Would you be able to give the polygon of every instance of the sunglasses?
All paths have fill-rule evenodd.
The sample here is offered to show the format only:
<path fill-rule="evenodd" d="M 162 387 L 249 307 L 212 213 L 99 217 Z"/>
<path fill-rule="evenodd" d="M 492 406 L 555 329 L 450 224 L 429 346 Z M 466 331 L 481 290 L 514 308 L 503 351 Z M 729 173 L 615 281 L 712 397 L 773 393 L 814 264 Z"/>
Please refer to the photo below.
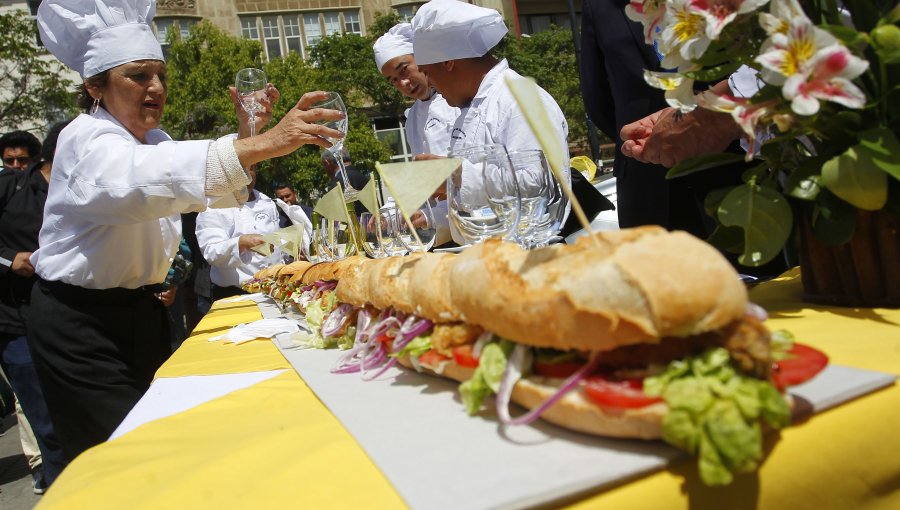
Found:
<path fill-rule="evenodd" d="M 32 159 L 31 157 L 3 157 L 3 163 L 7 165 L 12 165 L 18 163 L 18 164 L 27 165 L 31 163 Z"/>

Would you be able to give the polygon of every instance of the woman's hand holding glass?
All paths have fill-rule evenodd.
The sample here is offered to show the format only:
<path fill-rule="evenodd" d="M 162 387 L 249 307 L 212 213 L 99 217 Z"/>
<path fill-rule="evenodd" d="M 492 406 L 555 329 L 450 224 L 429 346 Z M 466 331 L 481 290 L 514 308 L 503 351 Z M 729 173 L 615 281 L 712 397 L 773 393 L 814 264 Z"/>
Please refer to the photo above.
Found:
<path fill-rule="evenodd" d="M 229 87 L 231 97 L 239 123 L 238 138 L 244 138 L 254 135 L 268 125 L 272 118 L 273 107 L 282 95 L 273 84 L 269 83 L 261 90 L 257 92 L 255 101 L 260 105 L 259 109 L 255 111 L 255 115 L 251 117 L 251 115 L 245 107 L 241 97 L 236 87 Z M 250 122 L 255 119 L 255 122 Z"/>

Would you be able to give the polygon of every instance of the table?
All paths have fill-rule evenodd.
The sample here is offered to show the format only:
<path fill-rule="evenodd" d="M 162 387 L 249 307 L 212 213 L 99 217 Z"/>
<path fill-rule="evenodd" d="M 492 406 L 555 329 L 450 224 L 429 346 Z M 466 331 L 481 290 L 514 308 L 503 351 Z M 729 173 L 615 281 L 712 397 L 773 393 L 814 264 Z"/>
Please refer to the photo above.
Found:
<path fill-rule="evenodd" d="M 170 417 L 158 419 L 84 453 L 69 466 L 40 502 L 38 509 L 120 508 L 403 508 L 404 503 L 359 446 L 291 369 L 273 378 Z M 676 463 L 668 469 L 596 494 L 585 494 L 564 503 L 575 509 L 695 509 L 704 508 L 877 509 L 900 508 L 900 388 L 896 385 L 823 413 L 783 431 L 758 474 L 740 476 L 730 487 L 710 489 L 699 484 L 693 460 Z M 799 340 L 825 351 L 836 364 L 900 374 L 900 310 L 827 308 L 801 302 L 799 273 L 795 270 L 752 290 L 750 298 L 770 310 L 769 328 L 789 328 Z M 290 367 L 270 341 L 255 341 L 238 345 L 207 342 L 208 337 L 236 324 L 260 318 L 255 303 L 218 303 L 189 339 L 156 374 L 159 378 L 283 369 Z"/>

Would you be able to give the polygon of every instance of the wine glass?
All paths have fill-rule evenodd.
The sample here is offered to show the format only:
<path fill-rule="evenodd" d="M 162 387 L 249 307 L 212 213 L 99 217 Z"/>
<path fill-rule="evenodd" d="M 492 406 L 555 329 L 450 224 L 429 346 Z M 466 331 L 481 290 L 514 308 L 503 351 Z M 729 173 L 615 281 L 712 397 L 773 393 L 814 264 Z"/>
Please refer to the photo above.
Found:
<path fill-rule="evenodd" d="M 394 204 L 389 204 L 381 207 L 380 232 L 380 239 L 386 256 L 401 256 L 407 254 L 408 250 L 399 237 L 398 228 L 398 216 L 403 221 L 398 208 Z"/>
<path fill-rule="evenodd" d="M 436 233 L 435 217 L 430 205 L 427 201 L 422 207 L 410 216 L 411 221 L 419 240 L 413 235 L 407 223 L 398 208 L 395 218 L 397 237 L 407 250 L 413 253 L 427 252 L 434 244 Z"/>
<path fill-rule="evenodd" d="M 543 152 L 539 149 L 533 149 L 509 152 L 510 160 L 515 170 L 522 203 L 520 219 L 516 233 L 517 242 L 527 248 L 546 245 L 550 238 L 559 231 L 564 210 L 561 188 L 553 176 Z"/>
<path fill-rule="evenodd" d="M 262 102 L 266 97 L 267 78 L 263 70 L 255 68 L 245 68 L 238 71 L 235 80 L 235 87 L 243 109 L 249 114 L 250 132 L 251 136 L 256 135 L 256 116 L 264 111 L 265 108 Z"/>
<path fill-rule="evenodd" d="M 323 218 L 321 224 L 321 230 L 323 234 L 323 250 L 330 256 L 330 260 L 340 260 L 356 254 L 356 245 L 354 241 L 354 235 L 349 225 L 343 222 L 331 220 Z"/>
<path fill-rule="evenodd" d="M 346 136 L 348 129 L 347 109 L 339 93 L 335 92 L 326 92 L 327 98 L 312 105 L 312 108 L 318 108 L 342 111 L 345 115 L 342 119 L 330 121 L 318 121 L 318 124 L 337 130 Z M 342 152 L 344 138 L 336 138 L 324 136 L 332 145 L 328 150 L 333 154 L 338 166 L 338 170 L 342 179 L 345 201 L 350 202 L 356 199 L 358 195 L 358 191 L 351 185 L 345 169 Z"/>
<path fill-rule="evenodd" d="M 379 228 L 378 216 L 370 212 L 364 212 L 360 214 L 359 225 L 359 229 L 362 246 L 367 254 L 373 258 L 382 258 L 387 256 L 382 244 L 381 231 Z"/>
<path fill-rule="evenodd" d="M 451 152 L 448 157 L 462 159 L 462 164 L 447 180 L 448 215 L 453 239 L 460 244 L 472 244 L 494 237 L 505 238 L 510 235 L 514 235 L 519 219 L 521 204 L 521 198 L 516 179 L 516 175 L 505 147 L 501 144 L 492 144 L 462 148 Z"/>

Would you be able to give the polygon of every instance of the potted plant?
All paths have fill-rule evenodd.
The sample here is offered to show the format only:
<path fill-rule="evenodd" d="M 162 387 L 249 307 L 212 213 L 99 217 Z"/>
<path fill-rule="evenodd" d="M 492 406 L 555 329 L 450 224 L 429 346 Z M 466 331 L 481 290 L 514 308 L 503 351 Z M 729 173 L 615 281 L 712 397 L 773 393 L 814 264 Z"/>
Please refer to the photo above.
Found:
<path fill-rule="evenodd" d="M 740 253 L 739 262 L 749 266 L 761 265 L 779 254 L 792 235 L 799 236 L 801 269 L 807 299 L 834 304 L 900 306 L 900 140 L 900 7 L 895 0 L 634 0 L 625 8 L 628 17 L 643 24 L 647 42 L 655 45 L 668 72 L 644 74 L 649 84 L 665 89 L 668 103 L 686 112 L 698 107 L 730 113 L 743 131 L 748 159 L 758 162 L 745 173 L 742 185 L 709 194 L 705 204 L 720 226 L 709 240 L 718 246 Z M 710 90 L 694 95 L 694 83 L 749 77 L 754 86 L 749 97 L 716 94 Z M 713 167 L 743 156 L 717 153 L 684 161 L 670 170 L 670 178 Z"/>

